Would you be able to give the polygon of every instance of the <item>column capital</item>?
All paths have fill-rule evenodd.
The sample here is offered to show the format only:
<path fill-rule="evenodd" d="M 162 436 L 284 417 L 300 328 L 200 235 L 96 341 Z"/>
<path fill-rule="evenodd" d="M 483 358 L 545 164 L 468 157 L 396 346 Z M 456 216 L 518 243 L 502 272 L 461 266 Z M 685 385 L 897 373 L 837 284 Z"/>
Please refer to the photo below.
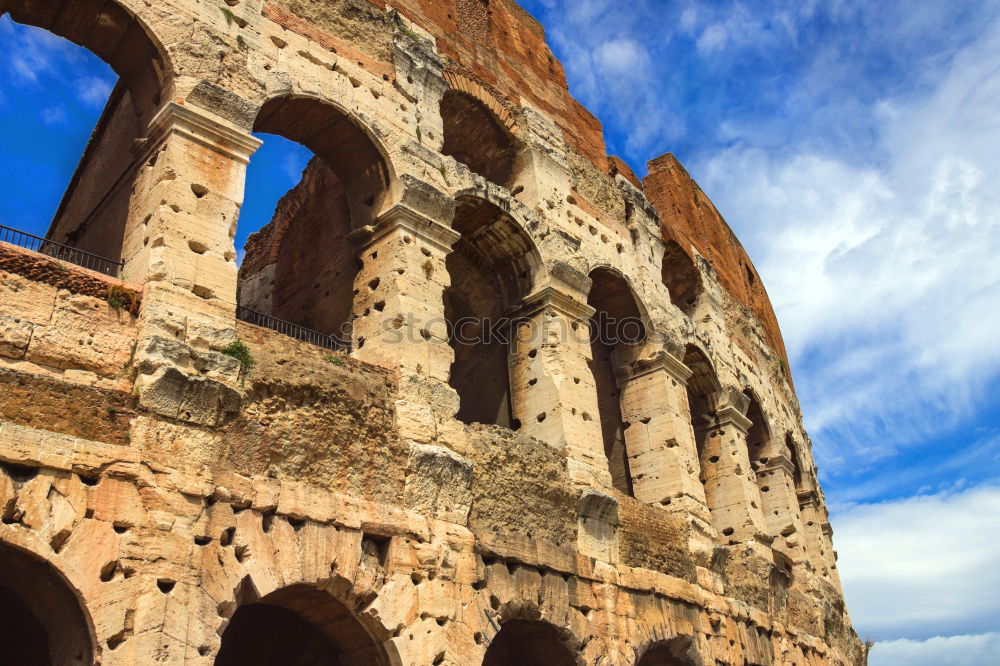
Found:
<path fill-rule="evenodd" d="M 716 420 L 715 427 L 721 427 L 732 426 L 738 430 L 746 437 L 752 425 L 751 420 L 744 415 L 735 406 L 724 406 L 716 412 Z"/>
<path fill-rule="evenodd" d="M 778 455 L 768 458 L 767 463 L 761 466 L 759 472 L 773 472 L 780 471 L 790 476 L 794 473 L 794 466 L 791 460 L 786 455 Z"/>
<path fill-rule="evenodd" d="M 396 204 L 381 214 L 375 224 L 370 237 L 364 245 L 368 246 L 381 240 L 390 233 L 398 231 L 408 232 L 425 242 L 433 246 L 445 255 L 451 252 L 455 243 L 461 238 L 461 234 L 453 229 L 422 214 L 404 204 Z"/>
<path fill-rule="evenodd" d="M 550 308 L 571 319 L 588 320 L 596 313 L 594 308 L 576 299 L 570 295 L 551 286 L 547 286 L 523 299 L 522 304 L 511 316 L 516 317 L 530 318 L 544 310 Z"/>
<path fill-rule="evenodd" d="M 146 154 L 154 150 L 173 133 L 222 153 L 231 158 L 247 164 L 252 154 L 262 145 L 262 141 L 241 127 L 211 112 L 196 106 L 181 102 L 171 101 L 164 106 L 150 122 L 149 136 L 143 147 Z"/>
<path fill-rule="evenodd" d="M 693 373 L 684 363 L 665 351 L 660 351 L 650 357 L 641 359 L 630 365 L 616 369 L 616 377 L 620 386 L 628 381 L 642 377 L 662 370 L 672 379 L 685 386 Z"/>
<path fill-rule="evenodd" d="M 816 491 L 809 489 L 797 490 L 797 496 L 800 508 L 809 505 L 816 505 L 818 502 L 818 497 Z"/>

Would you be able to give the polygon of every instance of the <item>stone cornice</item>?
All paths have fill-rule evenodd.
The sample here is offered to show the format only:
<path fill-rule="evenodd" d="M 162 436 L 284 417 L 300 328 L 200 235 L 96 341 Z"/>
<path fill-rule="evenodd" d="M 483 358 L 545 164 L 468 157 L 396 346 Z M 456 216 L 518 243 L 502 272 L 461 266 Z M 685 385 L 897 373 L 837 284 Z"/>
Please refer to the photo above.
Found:
<path fill-rule="evenodd" d="M 450 253 L 455 243 L 461 238 L 461 234 L 453 229 L 425 216 L 409 207 L 402 204 L 396 204 L 383 213 L 379 218 L 366 245 L 370 245 L 381 240 L 390 233 L 401 230 L 412 234 L 421 240 L 431 245 L 445 255 Z"/>
<path fill-rule="evenodd" d="M 794 473 L 794 466 L 790 459 L 784 455 L 778 455 L 768 458 L 767 463 L 760 468 L 759 472 L 763 473 L 770 472 L 776 472 L 780 471 L 790 476 Z"/>
<path fill-rule="evenodd" d="M 594 308 L 551 286 L 547 286 L 524 299 L 522 306 L 512 313 L 513 317 L 531 318 L 547 308 L 551 308 L 568 318 L 580 320 L 588 320 L 596 313 Z"/>
<path fill-rule="evenodd" d="M 685 387 L 693 373 L 684 363 L 665 351 L 660 351 L 651 357 L 639 360 L 631 365 L 617 369 L 616 374 L 620 386 L 630 380 L 639 378 L 658 371 L 662 371 Z"/>
<path fill-rule="evenodd" d="M 722 428 L 729 426 L 733 427 L 740 431 L 745 437 L 753 423 L 735 407 L 731 406 L 724 406 L 716 412 L 716 426 Z"/>
<path fill-rule="evenodd" d="M 247 165 L 252 154 L 262 145 L 262 141 L 233 123 L 208 111 L 192 105 L 171 101 L 162 108 L 150 122 L 150 135 L 144 146 L 147 155 L 156 148 L 172 134 L 177 134 L 220 152 Z"/>

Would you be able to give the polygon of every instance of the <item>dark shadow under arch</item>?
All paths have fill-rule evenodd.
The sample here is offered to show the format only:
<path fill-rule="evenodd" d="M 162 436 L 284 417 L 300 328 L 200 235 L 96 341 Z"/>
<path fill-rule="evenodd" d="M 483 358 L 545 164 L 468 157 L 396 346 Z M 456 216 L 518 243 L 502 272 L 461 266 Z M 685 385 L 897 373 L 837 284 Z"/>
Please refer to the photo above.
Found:
<path fill-rule="evenodd" d="M 541 263 L 540 255 L 531 238 L 510 215 L 495 205 L 477 197 L 462 196 L 458 198 L 453 228 L 462 235 L 446 262 L 451 284 L 444 292 L 445 316 L 451 328 L 449 341 L 455 356 L 448 382 L 460 396 L 460 408 L 456 418 L 465 423 L 483 423 L 509 427 L 513 426 L 508 360 L 509 346 L 504 339 L 491 337 L 491 327 L 512 312 L 530 292 Z"/>
<path fill-rule="evenodd" d="M 373 636 L 366 625 L 345 605 L 327 593 L 307 585 L 294 585 L 274 592 L 258 600 L 241 605 L 231 619 L 222 637 L 222 644 L 215 661 L 216 666 L 319 666 L 388 666 L 390 661 L 379 639 Z"/>
<path fill-rule="evenodd" d="M 551 624 L 541 621 L 513 619 L 503 623 L 500 631 L 493 639 L 483 660 L 483 666 L 576 666 L 577 660 L 562 639 L 558 630 Z"/>
<path fill-rule="evenodd" d="M 680 636 L 667 640 L 657 642 L 644 651 L 635 666 L 701 666 L 702 661 L 694 649 L 692 639 L 687 636 Z"/>
<path fill-rule="evenodd" d="M 690 316 L 696 307 L 698 299 L 704 290 L 701 275 L 691 258 L 675 240 L 666 240 L 661 272 L 661 280 L 668 290 L 671 302 L 684 313 Z"/>
<path fill-rule="evenodd" d="M 359 120 L 332 103 L 318 98 L 286 95 L 270 99 L 260 109 L 253 128 L 256 133 L 276 135 L 300 144 L 316 155 L 304 170 L 301 181 L 281 198 L 269 223 L 248 237 L 238 279 L 238 301 L 241 306 L 320 333 L 350 340 L 354 313 L 355 280 L 362 266 L 358 256 L 365 235 L 359 231 L 373 225 L 388 196 L 393 173 L 383 147 Z M 253 158 L 248 169 L 255 169 Z"/>
<path fill-rule="evenodd" d="M 591 332 L 591 354 L 590 367 L 597 388 L 598 406 L 604 447 L 613 486 L 623 493 L 634 496 L 632 479 L 624 434 L 625 425 L 621 408 L 621 391 L 618 385 L 618 370 L 636 360 L 636 354 L 646 336 L 646 328 L 642 315 L 642 308 L 634 292 L 620 272 L 605 268 L 598 268 L 589 273 L 592 284 L 588 297 L 588 304 L 596 310 L 590 322 Z"/>
<path fill-rule="evenodd" d="M 756 467 L 767 462 L 774 454 L 772 447 L 771 431 L 756 395 L 750 388 L 743 391 L 749 401 L 746 416 L 752 422 L 747 435 L 747 444 L 751 466 Z"/>
<path fill-rule="evenodd" d="M 0 542 L 0 663 L 22 666 L 77 665 L 82 666 L 94 663 L 94 649 L 90 622 L 75 593 L 57 569 L 37 556 L 14 546 Z"/>
<path fill-rule="evenodd" d="M 514 177 L 516 152 L 516 141 L 487 106 L 470 95 L 451 88 L 443 96 L 440 105 L 444 136 L 442 154 L 451 156 L 491 182 L 509 188 Z"/>

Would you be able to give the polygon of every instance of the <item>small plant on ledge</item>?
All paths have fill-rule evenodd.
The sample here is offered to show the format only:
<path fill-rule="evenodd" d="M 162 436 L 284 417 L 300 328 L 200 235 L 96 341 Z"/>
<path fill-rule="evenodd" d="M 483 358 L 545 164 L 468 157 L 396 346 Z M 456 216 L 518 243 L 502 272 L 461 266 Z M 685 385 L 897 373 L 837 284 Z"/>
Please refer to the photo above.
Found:
<path fill-rule="evenodd" d="M 248 346 L 241 341 L 238 340 L 231 343 L 224 349 L 222 353 L 235 359 L 240 362 L 240 368 L 239 377 L 242 384 L 248 372 L 257 364 Z"/>

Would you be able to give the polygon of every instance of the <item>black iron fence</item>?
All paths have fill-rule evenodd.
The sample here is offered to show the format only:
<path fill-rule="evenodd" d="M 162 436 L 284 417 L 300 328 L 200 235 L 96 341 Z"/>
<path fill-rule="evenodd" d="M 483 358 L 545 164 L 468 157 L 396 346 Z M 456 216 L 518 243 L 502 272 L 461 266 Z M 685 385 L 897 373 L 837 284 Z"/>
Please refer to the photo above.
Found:
<path fill-rule="evenodd" d="M 0 243 L 6 243 L 33 251 L 55 259 L 71 263 L 96 272 L 116 278 L 120 276 L 123 263 L 109 259 L 37 236 L 8 227 L 0 225 Z"/>
<path fill-rule="evenodd" d="M 237 318 L 247 323 L 272 330 L 293 338 L 316 346 L 334 351 L 349 353 L 351 349 L 351 343 L 332 335 L 325 334 L 261 313 L 254 311 L 242 306 L 237 306 Z"/>

